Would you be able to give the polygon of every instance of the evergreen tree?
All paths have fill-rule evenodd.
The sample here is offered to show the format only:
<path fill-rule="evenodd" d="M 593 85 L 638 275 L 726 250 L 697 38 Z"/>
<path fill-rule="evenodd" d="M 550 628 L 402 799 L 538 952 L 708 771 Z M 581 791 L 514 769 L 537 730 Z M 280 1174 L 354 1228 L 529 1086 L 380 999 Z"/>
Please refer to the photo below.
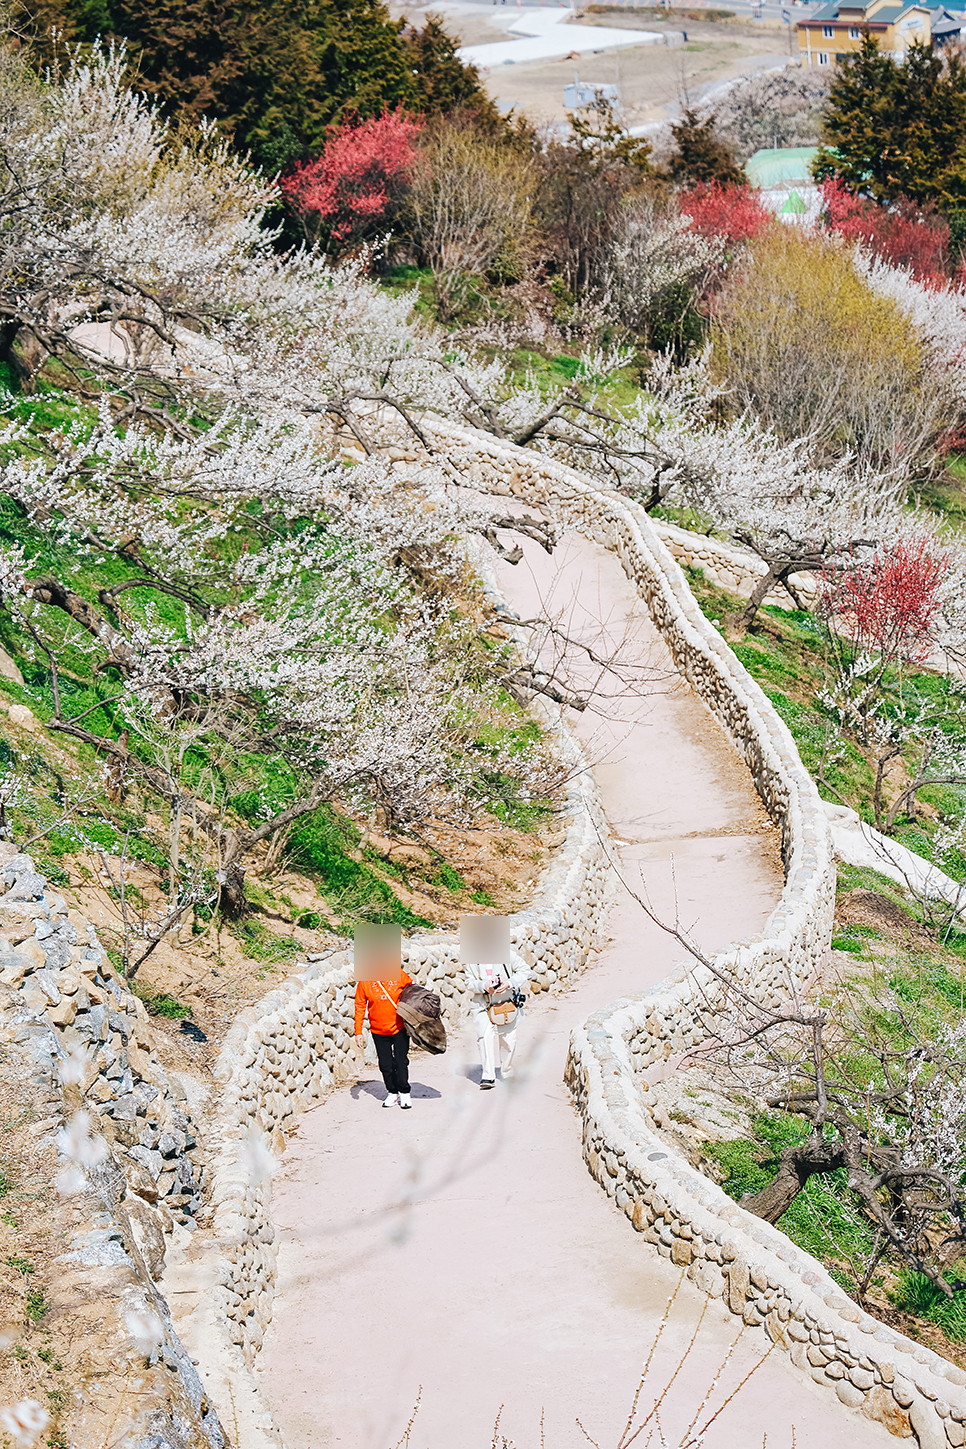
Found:
<path fill-rule="evenodd" d="M 823 143 L 814 168 L 819 179 L 838 177 L 850 190 L 865 192 L 883 203 L 905 196 L 920 203 L 933 202 L 942 210 L 955 212 L 966 206 L 966 67 L 958 53 L 945 58 L 925 46 L 913 45 L 901 64 L 880 52 L 877 40 L 866 34 L 860 53 L 841 62 L 831 88 L 823 120 Z"/>
<path fill-rule="evenodd" d="M 700 121 L 694 109 L 686 108 L 681 122 L 672 124 L 671 131 L 676 147 L 669 160 L 668 175 L 674 181 L 691 185 L 716 182 L 724 186 L 743 185 L 747 179 L 737 163 L 732 149 L 715 134 L 716 116 L 712 113 Z"/>
<path fill-rule="evenodd" d="M 419 110 L 428 116 L 464 109 L 474 111 L 477 125 L 482 122 L 487 129 L 500 125 L 499 111 L 481 87 L 476 67 L 461 62 L 457 53 L 457 43 L 445 30 L 440 18 L 429 13 L 422 29 L 404 28 L 401 32 L 401 39 L 419 96 Z"/>
<path fill-rule="evenodd" d="M 133 81 L 172 114 L 194 124 L 204 116 L 217 121 L 234 142 L 270 172 L 319 154 L 331 126 L 348 116 L 373 117 L 401 105 L 412 113 L 434 114 L 469 107 L 491 126 L 501 124 L 497 111 L 481 87 L 476 69 L 459 61 L 456 44 L 433 15 L 419 31 L 391 18 L 384 0 L 14 0 L 21 10 L 15 21 L 28 39 L 38 64 L 49 65 L 67 45 L 93 42 L 98 36 L 123 38 L 128 43 Z"/>
<path fill-rule="evenodd" d="M 655 181 L 649 141 L 628 136 L 614 118 L 609 102 L 600 97 L 585 115 L 570 114 L 572 139 L 553 138 L 539 156 L 540 179 L 535 198 L 535 212 L 547 251 L 547 260 L 554 270 L 560 301 L 569 293 L 569 305 L 601 284 L 600 265 L 621 223 L 625 199 L 648 188 Z"/>

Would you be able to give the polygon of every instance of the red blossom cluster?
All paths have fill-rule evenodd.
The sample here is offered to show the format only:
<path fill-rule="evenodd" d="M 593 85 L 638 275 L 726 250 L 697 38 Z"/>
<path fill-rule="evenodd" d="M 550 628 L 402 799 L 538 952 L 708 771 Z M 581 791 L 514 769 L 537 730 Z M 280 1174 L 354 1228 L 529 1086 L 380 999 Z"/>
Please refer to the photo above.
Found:
<path fill-rule="evenodd" d="M 908 543 L 901 541 L 879 552 L 869 564 L 839 573 L 826 573 L 822 578 L 822 607 L 860 648 L 872 649 L 889 659 L 923 662 L 928 656 L 940 608 L 940 592 L 950 564 L 946 555 L 934 553 L 926 542 Z"/>
<path fill-rule="evenodd" d="M 331 134 L 317 160 L 299 164 L 279 181 L 285 200 L 300 219 L 310 240 L 316 240 L 323 231 L 340 244 L 359 238 L 384 216 L 397 188 L 411 177 L 418 158 L 414 142 L 425 124 L 421 118 L 408 115 L 399 107 L 367 120 L 349 117 Z"/>
<path fill-rule="evenodd" d="M 723 185 L 715 180 L 709 183 L 699 183 L 681 197 L 679 203 L 681 213 L 691 219 L 691 229 L 705 236 L 723 237 L 733 246 L 755 237 L 772 222 L 772 215 L 762 204 L 750 186 Z"/>
<path fill-rule="evenodd" d="M 822 183 L 825 225 L 846 238 L 864 242 L 873 253 L 893 265 L 907 268 L 921 281 L 941 286 L 947 283 L 946 264 L 949 250 L 950 226 L 930 207 L 922 207 L 907 198 L 901 198 L 889 208 L 851 192 L 837 177 Z"/>

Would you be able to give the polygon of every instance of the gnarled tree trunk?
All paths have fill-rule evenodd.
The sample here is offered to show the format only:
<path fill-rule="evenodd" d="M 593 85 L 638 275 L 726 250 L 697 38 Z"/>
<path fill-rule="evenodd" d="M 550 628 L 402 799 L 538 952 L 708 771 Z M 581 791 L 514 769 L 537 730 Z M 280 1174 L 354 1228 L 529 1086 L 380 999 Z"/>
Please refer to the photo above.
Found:
<path fill-rule="evenodd" d="M 846 1164 L 844 1144 L 840 1141 L 831 1141 L 813 1134 L 807 1141 L 785 1148 L 781 1154 L 779 1169 L 772 1181 L 757 1194 L 747 1195 L 741 1199 L 741 1207 L 774 1224 L 790 1206 L 811 1176 L 832 1171 Z"/>

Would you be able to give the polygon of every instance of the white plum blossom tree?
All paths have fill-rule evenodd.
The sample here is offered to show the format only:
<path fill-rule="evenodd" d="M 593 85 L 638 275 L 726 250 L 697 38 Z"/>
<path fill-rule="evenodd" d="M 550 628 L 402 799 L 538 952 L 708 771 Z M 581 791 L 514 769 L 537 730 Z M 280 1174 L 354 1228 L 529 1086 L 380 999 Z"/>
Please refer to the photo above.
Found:
<path fill-rule="evenodd" d="M 0 1431 L 10 1436 L 19 1449 L 27 1449 L 36 1444 L 49 1422 L 49 1414 L 37 1400 L 25 1399 L 13 1405 L 0 1408 Z"/>

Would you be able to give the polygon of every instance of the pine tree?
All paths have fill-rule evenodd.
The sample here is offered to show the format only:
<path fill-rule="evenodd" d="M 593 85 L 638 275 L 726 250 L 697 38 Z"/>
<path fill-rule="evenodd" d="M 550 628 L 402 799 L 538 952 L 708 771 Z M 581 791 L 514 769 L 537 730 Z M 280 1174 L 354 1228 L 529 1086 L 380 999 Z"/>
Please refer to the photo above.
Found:
<path fill-rule="evenodd" d="M 966 67 L 959 55 L 939 56 L 926 46 L 912 45 L 902 65 L 879 51 L 878 42 L 867 34 L 859 53 L 841 63 L 831 87 L 823 124 L 823 146 L 815 162 L 818 179 L 838 177 L 851 191 L 860 191 L 883 203 L 906 197 L 921 203 L 933 202 L 943 211 L 956 211 L 966 205 Z"/>
<path fill-rule="evenodd" d="M 459 61 L 456 44 L 437 17 L 429 16 L 422 31 L 392 19 L 384 0 L 14 0 L 21 8 L 17 21 L 29 37 L 36 63 L 48 66 L 67 45 L 114 37 L 127 41 L 134 83 L 161 103 L 167 112 L 194 124 L 204 116 L 217 121 L 238 148 L 250 151 L 254 160 L 271 172 L 319 154 L 332 127 L 348 117 L 370 118 L 401 105 L 410 113 L 431 115 L 466 108 L 493 129 L 502 120 L 481 86 L 476 69 Z M 60 42 L 51 39 L 52 26 L 60 32 Z"/>
<path fill-rule="evenodd" d="M 671 129 L 676 148 L 669 161 L 668 174 L 672 180 L 689 184 L 717 182 L 724 186 L 743 185 L 747 179 L 737 163 L 732 149 L 715 134 L 716 117 L 712 113 L 700 121 L 694 109 L 686 108 L 681 121 L 672 125 Z"/>
<path fill-rule="evenodd" d="M 419 111 L 428 116 L 447 113 L 457 109 L 473 110 L 477 126 L 481 122 L 488 128 L 500 125 L 499 111 L 481 86 L 477 69 L 462 62 L 457 55 L 457 43 L 445 30 L 439 17 L 429 14 L 422 29 L 406 28 L 400 33 L 419 96 Z"/>

